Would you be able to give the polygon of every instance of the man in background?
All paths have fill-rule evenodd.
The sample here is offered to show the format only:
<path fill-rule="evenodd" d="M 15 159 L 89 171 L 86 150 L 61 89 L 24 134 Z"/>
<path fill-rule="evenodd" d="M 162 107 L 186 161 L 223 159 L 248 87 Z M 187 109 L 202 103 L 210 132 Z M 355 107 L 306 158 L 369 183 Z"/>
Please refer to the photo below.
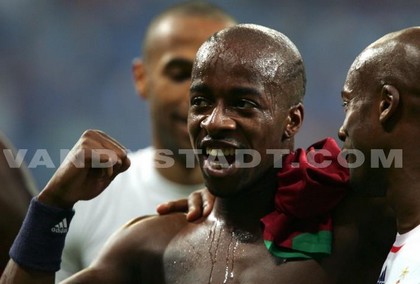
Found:
<path fill-rule="evenodd" d="M 0 131 L 0 219 L 0 275 L 5 267 L 9 258 L 9 250 L 12 243 L 18 232 L 26 213 L 31 198 L 36 195 L 38 191 L 33 178 L 24 164 L 17 164 L 16 151 L 8 139 Z"/>
<path fill-rule="evenodd" d="M 74 218 L 66 240 L 61 269 L 57 274 L 58 281 L 66 278 L 89 265 L 110 235 L 122 225 L 137 216 L 154 214 L 156 205 L 165 201 L 187 197 L 192 191 L 204 187 L 201 172 L 198 165 L 187 165 L 187 155 L 181 151 L 191 149 L 187 128 L 188 97 L 193 60 L 200 45 L 212 34 L 235 23 L 234 19 L 220 8 L 202 1 L 182 2 L 169 8 L 154 18 L 148 27 L 143 44 L 143 59 L 136 58 L 133 63 L 133 72 L 136 89 L 140 97 L 148 101 L 150 107 L 152 134 L 152 146 L 129 154 L 131 165 L 129 170 L 116 178 L 106 191 L 94 200 L 78 203 L 75 208 L 77 212 Z"/>

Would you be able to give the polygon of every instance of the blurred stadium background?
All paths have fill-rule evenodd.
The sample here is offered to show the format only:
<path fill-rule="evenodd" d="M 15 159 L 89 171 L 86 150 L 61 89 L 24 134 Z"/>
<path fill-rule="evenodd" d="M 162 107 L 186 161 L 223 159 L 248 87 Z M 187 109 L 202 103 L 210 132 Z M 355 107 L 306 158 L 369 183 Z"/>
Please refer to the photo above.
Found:
<path fill-rule="evenodd" d="M 177 1 L 161 0 L 38 0 L 0 0 L 0 130 L 10 138 L 18 149 L 29 149 L 24 160 L 29 163 L 37 149 L 46 149 L 55 165 L 60 163 L 60 149 L 69 149 L 85 129 L 94 128 L 103 130 L 123 143 L 127 148 L 132 150 L 149 145 L 150 136 L 147 104 L 135 95 L 131 73 L 131 62 L 134 57 L 141 55 L 140 45 L 146 25 L 155 14 Z M 305 122 L 297 141 L 297 147 L 305 147 L 326 136 L 336 137 L 337 130 L 343 118 L 339 94 L 348 69 L 355 56 L 367 45 L 386 33 L 414 25 L 420 25 L 420 0 L 374 0 L 332 1 L 226 0 L 210 0 L 234 15 L 240 22 L 257 23 L 282 31 L 299 47 L 305 61 L 308 82 L 305 103 Z M 43 187 L 55 169 L 43 166 L 31 169 L 39 187 Z"/>

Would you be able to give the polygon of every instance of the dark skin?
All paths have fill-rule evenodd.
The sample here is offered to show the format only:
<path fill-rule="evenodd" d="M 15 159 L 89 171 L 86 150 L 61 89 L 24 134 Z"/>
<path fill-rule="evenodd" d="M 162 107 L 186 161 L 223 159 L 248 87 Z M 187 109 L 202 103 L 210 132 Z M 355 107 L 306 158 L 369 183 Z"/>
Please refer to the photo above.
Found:
<path fill-rule="evenodd" d="M 419 172 L 418 167 L 420 160 L 417 141 L 420 136 L 419 126 L 418 122 L 420 105 L 419 101 L 420 87 L 418 76 L 420 68 L 420 27 L 413 27 L 401 31 L 389 34 L 367 47 L 356 59 L 348 73 L 342 93 L 346 114 L 345 120 L 339 132 L 340 139 L 344 141 L 344 147 L 348 149 L 357 148 L 368 156 L 371 149 L 384 149 L 387 153 L 394 149 L 401 149 L 403 167 L 360 167 L 351 171 L 353 184 L 356 189 L 372 194 L 380 194 L 385 196 L 389 205 L 395 212 L 397 222 L 398 232 L 402 234 L 411 230 L 420 224 L 420 217 Z M 367 135 L 375 135 L 375 139 L 366 139 Z M 364 121 L 360 118 L 366 114 Z"/>
<path fill-rule="evenodd" d="M 179 4 L 178 10 L 167 10 L 157 15 L 147 29 L 147 34 L 143 40 L 145 47 L 142 54 L 142 58 L 137 58 L 133 61 L 132 70 L 136 89 L 139 97 L 147 102 L 150 112 L 152 145 L 156 163 L 152 163 L 159 177 L 173 185 L 178 190 L 180 185 L 192 185 L 196 187 L 204 182 L 198 165 L 188 166 L 185 155 L 179 153 L 183 150 L 192 150 L 187 128 L 188 98 L 192 67 L 196 52 L 202 43 L 210 36 L 217 31 L 234 24 L 234 21 L 221 11 L 215 12 L 203 1 L 203 7 L 197 11 L 198 2 Z M 79 246 L 90 244 L 88 239 L 84 239 L 82 231 L 75 230 L 68 239 L 63 255 L 61 270 L 57 275 L 57 279 L 61 279 L 83 268 L 93 257 L 92 247 L 98 248 L 102 246 L 96 243 L 87 250 L 80 249 L 75 253 L 74 245 Z M 111 230 L 106 234 L 97 230 L 99 242 L 104 243 Z M 72 223 L 85 224 L 84 217 L 78 218 L 79 212 Z M 171 165 L 161 166 L 162 157 L 171 161 Z M 119 203 L 120 211 L 125 211 L 126 204 Z M 163 155 L 159 149 L 165 149 L 171 153 Z M 120 220 L 120 225 L 124 224 L 128 219 Z M 143 190 L 152 191 L 152 187 Z M 79 261 L 86 258 L 90 260 Z"/>
<path fill-rule="evenodd" d="M 385 36 L 367 47 L 356 59 L 349 70 L 342 93 L 342 97 L 346 115 L 344 122 L 338 133 L 340 138 L 344 143 L 344 149 L 357 149 L 363 153 L 367 161 L 371 160 L 371 149 L 383 149 L 388 156 L 392 149 L 402 150 L 402 167 L 393 166 L 371 167 L 369 163 L 350 170 L 355 199 L 349 202 L 349 210 L 344 210 L 342 217 L 353 219 L 359 235 L 356 241 L 355 253 L 348 264 L 341 283 L 375 283 L 379 275 L 381 267 L 392 244 L 397 230 L 402 234 L 411 230 L 420 224 L 420 211 L 418 178 L 418 166 L 420 162 L 418 153 L 420 94 L 420 85 L 417 77 L 420 71 L 420 27 L 412 27 Z M 192 195 L 189 201 L 191 210 L 188 215 L 189 219 L 193 219 L 201 214 L 201 204 L 206 204 L 204 215 L 211 210 L 212 198 L 205 190 Z M 158 208 L 161 213 L 171 210 L 184 210 L 187 206 L 185 199 L 173 203 L 163 204 Z M 336 219 L 342 214 L 335 214 Z M 201 193 L 204 197 L 202 203 Z"/>
<path fill-rule="evenodd" d="M 0 182 L 1 186 L 0 195 L 0 241 L 0 273 L 5 268 L 9 258 L 9 249 L 13 242 L 13 241 L 17 234 L 25 216 L 29 203 L 36 190 L 34 181 L 27 170 L 23 165 L 21 167 L 10 165 L 5 155 L 12 154 L 12 160 L 17 155 L 7 139 L 0 133 Z"/>
<path fill-rule="evenodd" d="M 37 197 L 40 202 L 51 206 L 66 209 L 72 208 L 75 203 L 80 200 L 88 200 L 94 198 L 102 192 L 118 174 L 126 170 L 130 165 L 126 150 L 116 141 L 101 131 L 87 130 L 81 137 L 45 187 Z M 22 268 L 12 260 L 10 260 L 0 280 L 0 283 L 54 283 L 54 273 L 49 273 Z M 95 149 L 106 149 L 114 155 L 94 155 Z M 109 167 L 101 168 L 92 167 L 99 162 L 110 165 Z M 84 163 L 86 167 L 80 167 L 80 161 Z"/>
<path fill-rule="evenodd" d="M 384 197 L 388 206 L 392 208 L 397 229 L 400 234 L 406 233 L 417 227 L 420 223 L 419 165 L 420 159 L 418 148 L 419 129 L 420 87 L 418 76 L 420 69 L 420 27 L 412 27 L 403 30 L 388 34 L 368 46 L 355 60 L 349 70 L 342 93 L 342 97 L 346 115 L 342 126 L 339 131 L 339 137 L 344 143 L 344 149 L 359 149 L 369 161 L 374 156 L 371 149 L 381 149 L 386 154 L 397 153 L 396 158 L 392 164 L 371 167 L 367 164 L 357 168 L 351 169 L 351 182 L 355 190 L 366 194 Z M 401 162 L 397 163 L 398 158 Z"/>
<path fill-rule="evenodd" d="M 191 149 L 187 128 L 188 97 L 192 64 L 196 53 L 201 44 L 210 36 L 217 31 L 235 24 L 231 21 L 193 15 L 173 15 L 169 14 L 164 17 L 154 26 L 146 40 L 145 59 L 136 58 L 133 63 L 133 71 L 135 86 L 140 97 L 148 102 L 150 109 L 152 128 L 152 144 L 155 149 L 167 149 L 171 151 L 176 162 L 170 167 L 156 167 L 157 172 L 170 181 L 182 184 L 198 184 L 203 182 L 201 172 L 198 166 L 194 167 L 187 167 L 184 155 L 179 154 L 179 149 Z"/>
<path fill-rule="evenodd" d="M 203 151 L 198 158 L 208 189 L 216 196 L 214 209 L 210 215 L 195 222 L 188 222 L 183 214 L 138 219 L 125 226 L 113 236 L 96 261 L 87 269 L 72 277 L 68 282 L 89 283 L 299 283 L 355 283 L 358 276 L 367 272 L 354 270 L 352 275 L 347 268 L 352 264 L 360 261 L 357 250 L 362 243 L 360 239 L 360 220 L 367 211 L 362 210 L 364 201 L 352 194 L 347 197 L 335 211 L 333 253 L 328 257 L 318 259 L 287 261 L 273 257 L 265 248 L 262 238 L 260 219 L 274 209 L 273 198 L 276 188 L 272 157 L 265 154 L 266 149 L 293 149 L 293 138 L 299 129 L 303 119 L 303 108 L 298 95 L 303 88 L 303 78 L 295 75 L 293 80 L 285 80 L 286 74 L 296 71 L 296 63 L 300 57 L 284 38 L 260 28 L 242 26 L 219 35 L 207 43 L 198 55 L 193 69 L 188 124 L 193 148 Z M 76 154 L 99 146 L 117 152 L 114 166 L 100 171 L 90 168 L 75 168 L 71 163 L 63 164 L 39 196 L 39 202 L 70 209 L 77 200 L 92 198 L 101 192 L 117 174 L 128 168 L 129 162 L 122 146 L 102 132 L 92 131 L 84 135 L 71 152 Z M 1 283 L 53 283 L 53 274 L 31 271 L 19 266 L 11 260 Z M 253 149 L 261 154 L 261 161 L 256 168 L 242 168 L 229 157 L 231 150 L 240 148 Z M 263 62 L 267 59 L 271 62 L 282 62 L 274 76 Z M 219 150 L 226 154 L 226 161 L 218 160 Z M 274 49 L 266 50 L 271 45 Z"/>
<path fill-rule="evenodd" d="M 361 283 L 375 283 L 381 270 L 382 264 L 394 240 L 396 229 L 395 219 L 394 214 L 387 204 L 385 198 L 374 198 L 356 193 L 351 193 L 351 195 L 347 196 L 334 212 L 334 218 L 335 256 L 330 263 L 331 266 L 335 260 L 337 269 L 338 279 L 336 283 Z M 158 210 L 159 214 L 168 214 L 172 212 L 179 212 L 188 211 L 186 216 L 187 221 L 192 222 L 209 215 L 214 205 L 215 198 L 206 188 L 195 192 L 190 195 L 188 199 L 178 200 L 159 205 Z M 347 258 L 340 258 L 341 253 L 347 255 Z"/>
<path fill-rule="evenodd" d="M 294 46 L 278 33 L 259 27 L 242 26 L 227 30 L 202 48 L 198 55 L 193 69 L 188 124 L 193 147 L 203 151 L 198 160 L 208 187 L 217 197 L 211 216 L 193 223 L 187 222 L 184 214 L 179 214 L 135 220 L 115 234 L 97 259 L 90 267 L 68 279 L 68 283 L 224 283 L 335 283 L 351 249 L 348 239 L 354 232 L 346 226 L 348 220 L 340 220 L 335 229 L 338 235 L 333 256 L 319 260 L 301 260 L 286 262 L 272 256 L 265 247 L 262 237 L 260 218 L 273 210 L 273 197 L 276 187 L 273 156 L 265 154 L 266 149 L 292 149 L 294 136 L 299 129 L 303 118 L 303 106 L 299 103 L 303 89 L 303 76 L 294 76 L 292 81 L 286 75 L 301 67 L 302 61 Z M 39 196 L 39 201 L 62 208 L 70 208 L 78 200 L 89 199 L 99 194 L 117 174 L 128 168 L 129 162 L 123 147 L 102 132 L 90 131 L 83 135 L 71 152 L 75 154 L 97 148 L 112 149 L 116 154 L 114 166 L 106 169 L 76 168 L 70 163 L 62 165 Z M 34 272 L 19 266 L 11 260 L 1 283 L 53 283 L 53 274 Z M 232 149 L 243 148 L 257 150 L 261 155 L 261 162 L 255 168 L 243 168 L 227 153 Z M 276 73 L 270 73 L 261 62 L 275 58 L 283 63 Z M 226 65 L 220 58 L 229 59 L 232 55 L 244 58 L 247 63 L 243 64 L 238 60 Z M 219 160 L 211 149 L 217 149 L 228 154 L 225 161 Z M 206 49 L 215 44 L 224 48 Z M 92 157 L 84 155 L 87 162 Z M 264 49 L 272 46 L 278 47 L 274 49 Z M 251 52 L 256 50 L 265 52 Z"/>
<path fill-rule="evenodd" d="M 272 162 L 266 156 L 258 168 L 246 169 L 239 168 L 234 163 L 224 164 L 212 163 L 208 155 L 200 155 L 199 160 L 208 186 L 218 197 L 211 215 L 203 220 L 193 223 L 186 222 L 184 214 L 180 214 L 157 217 L 135 221 L 120 231 L 108 245 L 98 261 L 85 271 L 75 276 L 73 280 L 85 283 L 93 283 L 104 279 L 125 282 L 136 280 L 141 283 L 219 283 L 226 282 L 237 283 L 333 283 L 336 276 L 334 271 L 340 263 L 334 260 L 335 256 L 321 261 L 308 260 L 285 262 L 270 255 L 263 243 L 259 218 L 273 210 L 273 195 L 276 188 L 275 175 Z M 213 56 L 203 57 L 197 56 L 204 68 L 194 68 L 190 98 L 189 127 L 193 147 L 207 152 L 208 148 L 224 149 L 246 147 L 258 150 L 263 153 L 266 148 L 274 147 L 279 148 L 290 147 L 291 141 L 290 136 L 297 132 L 302 120 L 302 106 L 286 108 L 275 97 L 268 94 L 266 86 L 254 80 L 248 75 L 261 70 L 257 68 L 252 69 L 248 66 L 232 74 L 226 66 L 213 60 Z M 227 50 L 236 52 L 244 47 L 243 42 L 221 40 L 231 47 Z M 266 140 L 260 138 L 273 131 L 286 134 Z M 240 183 L 236 182 L 239 176 L 248 176 Z M 219 51 L 217 58 L 224 57 Z M 249 59 L 256 60 L 252 53 Z M 236 31 L 229 38 L 237 36 Z M 338 232 L 342 226 L 337 226 Z M 245 86 L 248 92 L 244 93 Z"/>

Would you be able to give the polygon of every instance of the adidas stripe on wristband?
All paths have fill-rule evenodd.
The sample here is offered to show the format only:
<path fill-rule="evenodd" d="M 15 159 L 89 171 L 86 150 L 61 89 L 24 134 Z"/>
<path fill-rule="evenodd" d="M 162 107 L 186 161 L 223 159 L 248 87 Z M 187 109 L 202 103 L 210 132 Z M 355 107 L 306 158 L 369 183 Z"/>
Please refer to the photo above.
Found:
<path fill-rule="evenodd" d="M 10 256 L 16 263 L 25 268 L 48 272 L 54 272 L 60 270 L 61 256 L 64 246 L 65 239 L 70 221 L 74 215 L 74 210 L 70 209 L 63 209 L 50 206 L 40 203 L 35 196 L 31 201 L 27 214 L 20 230 L 9 252 Z"/>

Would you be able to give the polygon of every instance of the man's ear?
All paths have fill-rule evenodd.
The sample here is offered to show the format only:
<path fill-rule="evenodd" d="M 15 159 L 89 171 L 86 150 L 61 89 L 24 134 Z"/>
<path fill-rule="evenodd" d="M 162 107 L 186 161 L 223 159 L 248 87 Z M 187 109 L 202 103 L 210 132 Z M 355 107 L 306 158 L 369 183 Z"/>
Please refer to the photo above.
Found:
<path fill-rule="evenodd" d="M 379 111 L 380 115 L 379 120 L 382 124 L 385 124 L 393 115 L 397 109 L 400 101 L 400 94 L 399 92 L 394 86 L 390 85 L 385 85 L 382 87 L 381 94 L 381 101 L 379 107 Z"/>
<path fill-rule="evenodd" d="M 304 108 L 302 103 L 300 103 L 296 105 L 291 107 L 288 112 L 287 123 L 284 134 L 284 138 L 290 138 L 294 136 L 299 130 L 303 122 L 304 116 Z"/>
<path fill-rule="evenodd" d="M 132 70 L 135 88 L 139 96 L 144 99 L 147 99 L 147 75 L 145 65 L 143 61 L 139 58 L 135 58 L 133 61 L 132 66 Z"/>

